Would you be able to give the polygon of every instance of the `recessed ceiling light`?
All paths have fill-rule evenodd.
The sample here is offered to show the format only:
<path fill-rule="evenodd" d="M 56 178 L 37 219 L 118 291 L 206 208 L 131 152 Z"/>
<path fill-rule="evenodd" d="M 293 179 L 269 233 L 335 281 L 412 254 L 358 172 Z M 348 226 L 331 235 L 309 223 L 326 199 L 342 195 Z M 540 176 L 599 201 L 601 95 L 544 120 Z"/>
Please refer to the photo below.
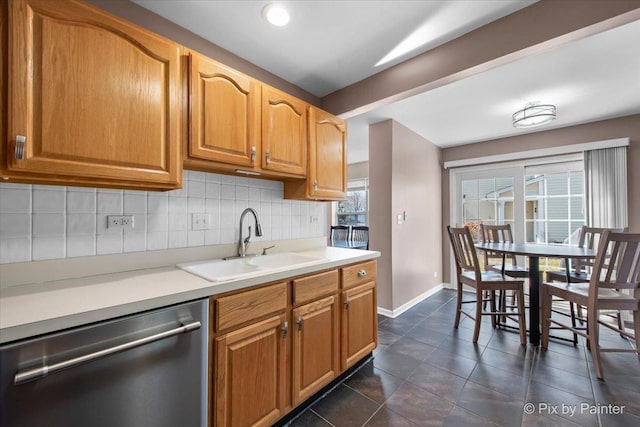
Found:
<path fill-rule="evenodd" d="M 271 24 L 279 27 L 287 25 L 289 23 L 290 17 L 288 11 L 281 5 L 272 3 L 264 7 L 262 13 L 265 20 Z"/>

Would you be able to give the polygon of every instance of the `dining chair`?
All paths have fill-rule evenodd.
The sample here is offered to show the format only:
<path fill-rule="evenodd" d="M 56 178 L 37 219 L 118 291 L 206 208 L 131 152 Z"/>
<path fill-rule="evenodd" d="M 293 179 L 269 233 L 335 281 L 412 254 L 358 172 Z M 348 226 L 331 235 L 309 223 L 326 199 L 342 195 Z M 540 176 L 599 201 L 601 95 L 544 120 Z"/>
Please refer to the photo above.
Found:
<path fill-rule="evenodd" d="M 508 255 L 490 251 L 484 251 L 484 271 L 491 270 L 513 278 L 524 278 L 528 277 L 529 272 L 526 267 L 518 265 L 516 256 L 512 254 Z M 510 224 L 494 225 L 479 224 L 479 238 L 482 243 L 514 243 L 513 235 Z M 506 293 L 502 292 L 499 296 L 500 306 L 506 306 Z M 515 295 L 512 295 L 511 304 L 515 305 Z M 506 263 L 508 258 L 509 264 Z"/>
<path fill-rule="evenodd" d="M 594 260 L 592 259 L 570 259 L 565 261 L 565 265 L 561 269 L 552 271 L 546 271 L 546 281 L 554 281 L 574 283 L 588 283 L 590 279 L 590 275 Z M 603 233 L 608 230 L 614 232 L 622 232 L 626 229 L 616 228 L 601 228 L 582 226 L 580 230 L 578 241 L 578 247 L 592 249 L 596 249 Z"/>
<path fill-rule="evenodd" d="M 495 328 L 497 316 L 506 316 L 513 320 L 516 315 L 519 327 L 521 345 L 526 345 L 526 330 L 524 300 L 524 280 L 511 278 L 494 271 L 481 271 L 472 235 L 468 227 L 455 228 L 447 226 L 456 264 L 457 288 L 457 304 L 454 327 L 458 329 L 461 313 L 475 321 L 473 343 L 477 343 L 480 330 L 482 316 L 491 316 L 492 324 Z M 495 295 L 496 291 L 506 291 L 508 290 L 515 291 L 517 303 L 517 311 L 506 311 L 507 306 L 499 310 L 496 308 Z M 475 289 L 475 300 L 463 300 L 463 284 Z M 462 304 L 475 303 L 475 315 L 462 310 Z M 490 308 L 488 312 L 484 304 L 485 291 L 488 291 Z"/>
<path fill-rule="evenodd" d="M 333 241 L 340 240 L 347 241 L 349 237 L 349 226 L 336 226 L 332 225 L 331 227 L 330 240 Z"/>
<path fill-rule="evenodd" d="M 367 250 L 369 249 L 369 226 L 352 226 L 351 230 L 350 239 L 353 242 L 362 242 L 366 244 L 366 247 L 363 248 Z"/>
<path fill-rule="evenodd" d="M 546 281 L 555 281 L 569 283 L 589 283 L 592 269 L 594 263 L 594 259 L 569 259 L 564 261 L 565 265 L 560 269 L 546 272 Z M 580 230 L 578 241 L 578 247 L 592 249 L 596 249 L 603 233 L 608 230 L 614 232 L 623 232 L 627 229 L 619 228 L 610 228 L 590 227 L 583 225 Z M 619 313 L 608 314 L 617 319 L 618 326 L 622 328 L 622 319 Z M 578 306 L 577 312 L 579 319 L 583 318 L 582 311 L 582 307 Z M 574 315 L 573 305 L 571 305 L 571 315 Z M 575 319 L 573 322 L 575 327 Z"/>
<path fill-rule="evenodd" d="M 529 271 L 526 267 L 518 265 L 516 256 L 501 254 L 495 252 L 485 251 L 485 255 L 484 260 L 485 270 L 492 270 L 514 278 L 525 278 L 529 276 Z M 490 225 L 480 224 L 480 239 L 482 243 L 514 243 L 513 235 L 510 224 L 496 225 Z M 508 258 L 510 264 L 505 263 Z"/>
<path fill-rule="evenodd" d="M 586 338 L 591 352 L 597 378 L 604 379 L 600 352 L 635 352 L 640 363 L 640 352 L 637 342 L 640 332 L 640 233 L 614 232 L 607 230 L 601 236 L 589 283 L 544 282 L 541 288 L 542 330 L 542 348 L 547 349 L 549 341 L 549 331 L 552 324 L 564 329 L 568 329 Z M 586 328 L 576 328 L 552 319 L 551 301 L 554 296 L 586 307 L 588 320 Z M 604 348 L 599 345 L 599 329 L 600 325 L 610 328 L 625 337 L 636 340 L 635 348 Z M 630 310 L 633 314 L 633 334 L 622 328 L 617 327 L 600 319 L 601 310 Z"/>

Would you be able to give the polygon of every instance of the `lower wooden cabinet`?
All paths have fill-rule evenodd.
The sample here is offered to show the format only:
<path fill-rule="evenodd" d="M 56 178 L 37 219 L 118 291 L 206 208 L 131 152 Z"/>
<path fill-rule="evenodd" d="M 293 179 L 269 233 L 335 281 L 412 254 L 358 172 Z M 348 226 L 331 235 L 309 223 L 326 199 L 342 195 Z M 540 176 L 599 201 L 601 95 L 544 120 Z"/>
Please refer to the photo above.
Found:
<path fill-rule="evenodd" d="M 342 370 L 346 370 L 369 353 L 374 350 L 377 344 L 376 290 L 374 281 L 371 281 L 357 287 L 342 292 L 342 302 L 343 306 L 342 321 L 342 341 L 341 345 L 342 359 Z"/>
<path fill-rule="evenodd" d="M 212 298 L 211 364 L 213 371 L 211 377 L 210 427 L 229 427 L 270 426 L 367 355 L 377 346 L 376 288 L 376 261 L 368 261 L 337 269 L 329 270 Z"/>
<path fill-rule="evenodd" d="M 293 310 L 293 330 L 292 334 L 293 402 L 294 406 L 302 402 L 333 380 L 340 372 L 339 352 L 338 303 L 338 295 L 333 295 L 297 308 Z"/>
<path fill-rule="evenodd" d="M 280 314 L 221 336 L 215 339 L 214 406 L 215 421 L 212 425 L 220 427 L 261 426 L 270 426 L 284 414 L 285 400 L 283 383 L 286 377 L 287 333 L 288 325 L 284 314 Z"/>

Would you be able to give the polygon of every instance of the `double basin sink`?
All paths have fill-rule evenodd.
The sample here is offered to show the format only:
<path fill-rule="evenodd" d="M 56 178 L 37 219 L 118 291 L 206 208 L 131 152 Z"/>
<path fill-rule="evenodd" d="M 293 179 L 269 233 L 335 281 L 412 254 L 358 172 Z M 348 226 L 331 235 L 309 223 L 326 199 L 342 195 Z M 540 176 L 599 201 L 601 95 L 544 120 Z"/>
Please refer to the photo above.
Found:
<path fill-rule="evenodd" d="M 320 258 L 296 253 L 284 252 L 259 256 L 251 256 L 243 258 L 235 258 L 227 260 L 213 260 L 178 264 L 177 267 L 188 272 L 203 278 L 212 282 L 220 282 L 250 277 L 272 272 L 283 271 L 288 269 L 321 263 L 327 261 L 325 258 Z"/>

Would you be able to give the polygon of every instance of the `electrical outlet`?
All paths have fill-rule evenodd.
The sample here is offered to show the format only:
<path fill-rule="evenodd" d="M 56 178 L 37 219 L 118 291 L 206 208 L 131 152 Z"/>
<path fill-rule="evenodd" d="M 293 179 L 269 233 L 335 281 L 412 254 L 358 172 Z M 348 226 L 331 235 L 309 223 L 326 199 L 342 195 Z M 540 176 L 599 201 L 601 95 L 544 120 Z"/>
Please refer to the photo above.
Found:
<path fill-rule="evenodd" d="M 438 277 L 438 273 L 436 270 L 434 273 L 434 278 L 437 278 Z"/>
<path fill-rule="evenodd" d="M 196 231 L 197 230 L 209 230 L 210 221 L 209 214 L 201 213 L 193 213 L 192 216 L 192 230 Z"/>
<path fill-rule="evenodd" d="M 319 222 L 319 217 L 317 216 L 312 216 L 314 215 L 310 216 L 310 223 L 315 223 Z"/>
<path fill-rule="evenodd" d="M 134 229 L 134 215 L 107 215 L 107 228 L 127 228 Z"/>

